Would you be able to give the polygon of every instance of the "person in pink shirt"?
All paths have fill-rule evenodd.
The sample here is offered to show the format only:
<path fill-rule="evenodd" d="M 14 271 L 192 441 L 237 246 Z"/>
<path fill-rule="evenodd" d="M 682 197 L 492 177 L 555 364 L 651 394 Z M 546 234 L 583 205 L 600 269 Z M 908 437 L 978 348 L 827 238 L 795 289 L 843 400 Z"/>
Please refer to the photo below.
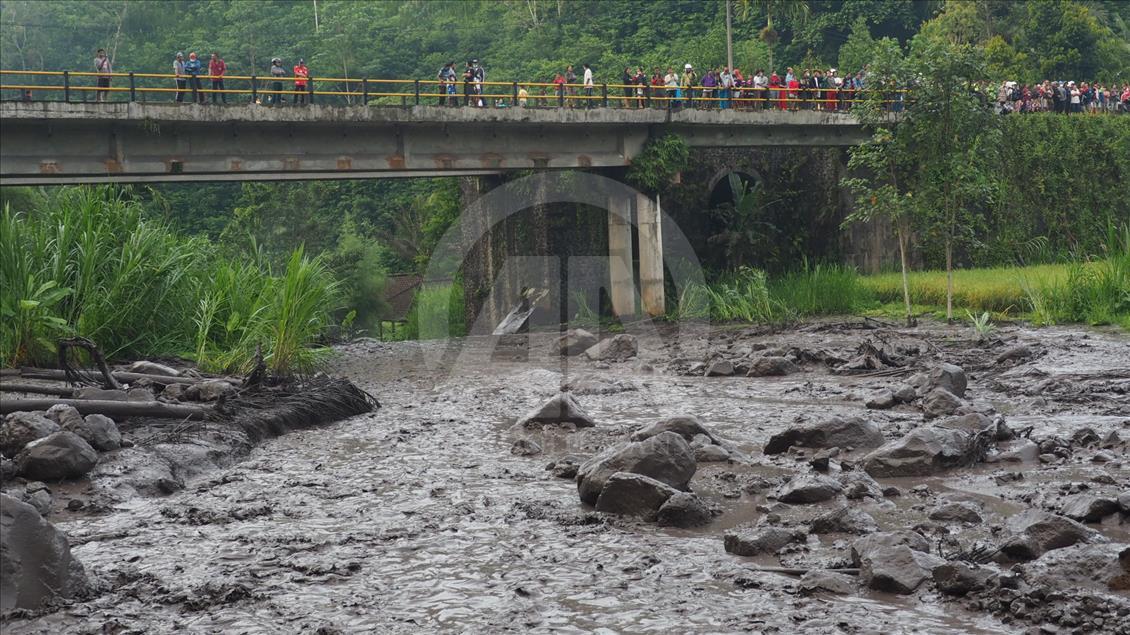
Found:
<path fill-rule="evenodd" d="M 226 93 L 223 92 L 224 88 L 224 75 L 226 71 L 226 64 L 217 52 L 213 52 L 209 64 L 209 75 L 211 79 L 211 87 L 212 89 L 211 100 L 214 105 L 217 101 L 217 95 L 226 105 Z"/>

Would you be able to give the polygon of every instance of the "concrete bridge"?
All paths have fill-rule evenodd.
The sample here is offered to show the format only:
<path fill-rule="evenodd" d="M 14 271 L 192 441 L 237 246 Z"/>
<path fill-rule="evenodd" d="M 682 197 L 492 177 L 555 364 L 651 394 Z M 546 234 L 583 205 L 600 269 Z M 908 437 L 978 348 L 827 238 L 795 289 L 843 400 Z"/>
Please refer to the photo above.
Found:
<path fill-rule="evenodd" d="M 128 182 L 330 179 L 486 175 L 515 170 L 620 167 L 630 164 L 649 138 L 673 132 L 694 147 L 846 146 L 861 143 L 867 136 L 863 126 L 848 113 L 815 111 L 570 108 L 513 108 L 489 109 L 418 106 L 413 107 L 210 105 L 123 102 L 111 103 L 0 102 L 0 185 Z"/>

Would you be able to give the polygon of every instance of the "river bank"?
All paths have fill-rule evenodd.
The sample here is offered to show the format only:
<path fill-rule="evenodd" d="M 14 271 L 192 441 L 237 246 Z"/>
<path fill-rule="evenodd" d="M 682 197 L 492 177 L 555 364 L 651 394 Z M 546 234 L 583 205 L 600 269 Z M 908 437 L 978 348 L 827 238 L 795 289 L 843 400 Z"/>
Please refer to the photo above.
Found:
<path fill-rule="evenodd" d="M 904 595 L 870 589 L 851 576 L 840 594 L 806 586 L 795 576 L 755 571 L 772 565 L 801 569 L 850 568 L 856 533 L 812 531 L 815 518 L 839 510 L 868 514 L 877 525 L 863 532 L 913 531 L 934 555 L 1007 541 L 1010 519 L 1027 510 L 1062 512 L 1066 498 L 1082 493 L 1115 499 L 1130 488 L 1125 472 L 1130 424 L 1130 348 L 1121 332 L 1059 327 L 1037 330 L 1003 324 L 986 343 L 973 340 L 968 329 L 931 323 L 911 330 L 853 321 L 811 323 L 786 330 L 739 328 L 714 330 L 695 358 L 684 357 L 662 333 L 640 334 L 638 355 L 622 361 L 558 357 L 552 334 L 515 338 L 468 338 L 454 342 L 357 343 L 341 347 L 333 370 L 381 399 L 382 409 L 315 430 L 301 430 L 261 444 L 239 463 L 208 473 L 167 497 L 130 499 L 101 515 L 60 521 L 99 592 L 52 614 L 6 618 L 5 632 L 228 630 L 349 632 L 518 631 L 717 632 L 1019 632 L 1045 623 L 1121 633 L 1130 607 L 1125 595 L 1072 576 L 1110 566 L 1109 551 L 1130 541 L 1126 514 L 1114 513 L 1085 526 L 1098 555 L 1073 546 L 1077 561 L 1027 563 L 1029 578 L 1007 576 L 1011 561 L 983 565 L 1016 585 L 1002 604 L 1001 589 L 951 598 L 929 580 Z M 925 426 L 922 398 L 880 409 L 865 406 L 885 389 L 895 393 L 916 374 L 944 362 L 962 366 L 968 381 L 962 406 L 1004 422 L 1021 437 L 993 445 L 985 461 L 928 475 L 874 478 L 878 491 L 855 499 L 844 493 L 816 503 L 786 504 L 779 499 L 793 478 L 812 475 L 813 449 L 765 454 L 772 437 L 795 426 L 857 416 L 877 425 L 886 442 Z M 716 512 L 705 526 L 682 529 L 595 511 L 579 502 L 576 484 L 559 467 L 597 454 L 663 417 L 693 415 L 728 447 L 729 460 L 698 463 L 689 487 Z M 517 419 L 565 385 L 596 424 L 590 428 L 511 429 Z M 704 376 L 709 364 L 752 357 L 785 357 L 797 370 L 782 377 Z M 754 557 L 728 553 L 725 536 L 770 528 L 803 534 L 799 539 Z M 841 375 L 833 370 L 867 352 L 866 343 L 893 363 L 888 367 Z M 845 448 L 829 459 L 828 478 L 841 479 L 862 465 L 861 448 Z M 953 504 L 974 510 L 979 522 L 930 517 L 938 508 Z M 1016 463 L 1001 457 L 1017 450 Z"/>

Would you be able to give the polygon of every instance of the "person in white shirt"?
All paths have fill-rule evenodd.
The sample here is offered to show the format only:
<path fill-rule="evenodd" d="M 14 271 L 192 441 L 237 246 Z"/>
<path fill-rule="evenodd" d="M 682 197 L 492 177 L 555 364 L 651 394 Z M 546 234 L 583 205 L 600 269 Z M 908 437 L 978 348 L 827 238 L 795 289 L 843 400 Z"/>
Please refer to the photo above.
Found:
<path fill-rule="evenodd" d="M 669 67 L 664 77 L 664 84 L 669 108 L 679 107 L 677 101 L 679 80 L 678 75 Z"/>
<path fill-rule="evenodd" d="M 584 69 L 583 78 L 583 83 L 586 100 L 585 107 L 592 107 L 593 103 L 592 99 L 594 88 L 594 82 L 593 71 L 588 63 L 583 64 Z"/>
<path fill-rule="evenodd" d="M 757 107 L 763 109 L 767 107 L 767 102 L 765 101 L 767 97 L 768 79 L 763 70 L 758 69 L 753 79 L 754 94 L 757 101 Z"/>

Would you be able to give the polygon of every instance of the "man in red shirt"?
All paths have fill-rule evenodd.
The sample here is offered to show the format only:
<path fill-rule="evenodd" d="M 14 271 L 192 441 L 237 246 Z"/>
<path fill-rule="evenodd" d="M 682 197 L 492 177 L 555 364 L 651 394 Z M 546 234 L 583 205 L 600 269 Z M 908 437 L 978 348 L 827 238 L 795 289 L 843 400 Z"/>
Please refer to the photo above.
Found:
<path fill-rule="evenodd" d="M 309 74 L 308 69 L 303 59 L 299 59 L 298 64 L 293 67 L 295 82 L 295 89 L 298 93 L 296 96 L 296 103 L 305 104 L 307 85 Z"/>
<path fill-rule="evenodd" d="M 211 79 L 211 87 L 212 89 L 211 100 L 214 105 L 217 101 L 217 95 L 226 105 L 226 93 L 222 92 L 224 89 L 224 75 L 226 71 L 226 65 L 223 59 L 218 54 L 218 52 L 213 52 L 209 64 L 209 75 Z"/>

